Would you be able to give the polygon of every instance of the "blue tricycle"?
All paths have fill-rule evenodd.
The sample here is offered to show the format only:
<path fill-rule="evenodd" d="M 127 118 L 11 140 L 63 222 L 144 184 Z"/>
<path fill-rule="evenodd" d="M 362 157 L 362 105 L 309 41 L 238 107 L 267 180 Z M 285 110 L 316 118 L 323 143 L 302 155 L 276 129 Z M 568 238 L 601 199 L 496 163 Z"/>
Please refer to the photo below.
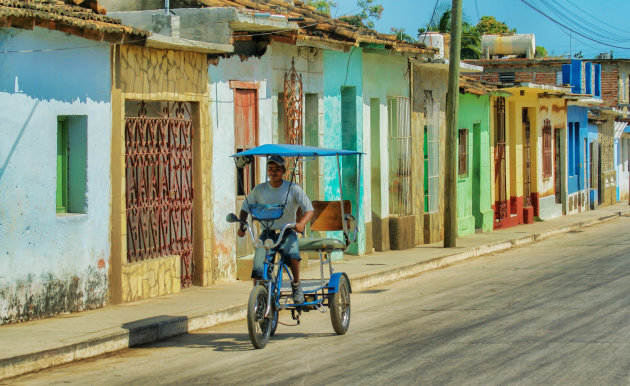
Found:
<path fill-rule="evenodd" d="M 272 155 L 295 158 L 295 165 L 291 178 L 293 182 L 298 162 L 315 159 L 323 156 L 336 157 L 340 201 L 313 201 L 314 213 L 310 228 L 311 232 L 341 232 L 342 238 L 326 238 L 304 237 L 298 239 L 299 252 L 315 252 L 319 255 L 320 269 L 320 279 L 301 279 L 305 299 L 303 303 L 294 303 L 291 296 L 291 273 L 287 266 L 276 255 L 276 249 L 287 230 L 296 224 L 288 224 L 282 229 L 276 243 L 272 239 L 260 240 L 254 235 L 253 226 L 246 221 L 242 223 L 234 213 L 227 214 L 226 221 L 230 223 L 238 223 L 247 228 L 255 248 L 264 248 L 266 257 L 263 268 L 263 277 L 255 283 L 249 297 L 247 316 L 248 329 L 250 339 L 255 348 L 264 348 L 270 337 L 274 335 L 278 324 L 278 313 L 282 310 L 290 310 L 293 319 L 299 324 L 301 313 L 316 310 L 325 313 L 329 308 L 334 331 L 341 336 L 349 329 L 350 317 L 350 295 L 352 291 L 348 277 L 344 272 L 333 272 L 331 252 L 344 251 L 356 240 L 358 229 L 350 200 L 343 200 L 341 162 L 339 157 L 352 156 L 358 157 L 356 202 L 359 203 L 359 193 L 362 153 L 355 151 L 282 144 L 268 144 L 234 154 L 235 163 L 240 168 L 253 161 L 253 157 L 268 157 Z M 274 221 L 282 216 L 285 205 L 256 205 L 250 204 L 251 218 L 260 224 L 260 233 L 270 230 Z M 283 281 L 283 274 L 288 276 L 289 281 Z M 328 264 L 327 275 L 324 269 L 324 264 Z"/>

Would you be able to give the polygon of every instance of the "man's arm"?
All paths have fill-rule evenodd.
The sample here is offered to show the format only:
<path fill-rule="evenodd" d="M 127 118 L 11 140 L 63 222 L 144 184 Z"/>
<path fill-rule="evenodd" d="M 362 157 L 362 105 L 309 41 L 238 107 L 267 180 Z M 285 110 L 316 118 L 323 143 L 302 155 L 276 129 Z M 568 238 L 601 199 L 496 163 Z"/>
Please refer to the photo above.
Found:
<path fill-rule="evenodd" d="M 304 214 L 298 223 L 296 223 L 295 230 L 300 233 L 304 232 L 306 226 L 313 216 L 314 212 L 314 210 L 309 210 L 304 213 Z"/>
<path fill-rule="evenodd" d="M 246 222 L 248 217 L 249 213 L 243 210 L 241 210 L 239 216 L 241 223 Z M 245 228 L 242 224 L 240 224 L 238 229 L 237 232 L 238 237 L 243 237 L 245 234 L 246 229 Z"/>

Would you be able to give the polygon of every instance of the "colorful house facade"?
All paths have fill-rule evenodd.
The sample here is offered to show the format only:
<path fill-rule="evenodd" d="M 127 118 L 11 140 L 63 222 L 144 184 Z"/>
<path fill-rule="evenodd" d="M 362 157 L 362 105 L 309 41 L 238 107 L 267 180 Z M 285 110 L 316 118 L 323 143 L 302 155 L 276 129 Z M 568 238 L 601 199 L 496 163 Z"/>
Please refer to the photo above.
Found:
<path fill-rule="evenodd" d="M 5 4 L 0 11 L 0 65 L 0 99 L 4 107 L 0 112 L 3 123 L 0 127 L 0 213 L 0 324 L 39 318 L 69 312 L 101 307 L 109 303 L 112 265 L 111 256 L 111 204 L 113 200 L 111 171 L 112 131 L 112 89 L 111 44 L 120 44 L 126 41 L 143 42 L 149 33 L 121 25 L 118 20 L 98 14 L 88 8 L 60 3 L 35 1 L 14 6 Z"/>
<path fill-rule="evenodd" d="M 498 90 L 494 87 L 469 78 L 461 77 L 460 82 L 458 127 L 457 207 L 458 236 L 474 234 L 478 230 L 489 232 L 493 229 L 494 213 L 492 209 L 491 190 L 490 130 L 491 94 L 497 94 Z"/>

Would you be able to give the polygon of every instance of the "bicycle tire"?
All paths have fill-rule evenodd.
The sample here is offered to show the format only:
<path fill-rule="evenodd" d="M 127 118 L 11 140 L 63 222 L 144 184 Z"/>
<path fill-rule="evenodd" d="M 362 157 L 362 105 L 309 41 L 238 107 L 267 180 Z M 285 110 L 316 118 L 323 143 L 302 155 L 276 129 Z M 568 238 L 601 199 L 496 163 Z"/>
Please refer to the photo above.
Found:
<path fill-rule="evenodd" d="M 337 292 L 329 295 L 329 305 L 332 325 L 335 332 L 339 335 L 343 335 L 348 331 L 350 320 L 350 287 L 346 276 L 341 276 L 337 290 Z"/>
<path fill-rule="evenodd" d="M 266 287 L 259 284 L 254 287 L 251 292 L 248 303 L 247 317 L 248 331 L 251 342 L 256 349 L 261 349 L 265 347 L 269 340 L 273 323 L 273 312 L 270 317 L 265 318 L 264 316 L 267 306 L 267 298 L 268 292 Z"/>

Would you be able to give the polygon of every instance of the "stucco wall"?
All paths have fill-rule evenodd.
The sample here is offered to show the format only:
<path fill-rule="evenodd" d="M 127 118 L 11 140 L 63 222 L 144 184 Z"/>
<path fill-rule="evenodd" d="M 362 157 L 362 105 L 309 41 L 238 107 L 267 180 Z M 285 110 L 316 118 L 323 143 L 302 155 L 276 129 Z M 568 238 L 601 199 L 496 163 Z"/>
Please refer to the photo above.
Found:
<path fill-rule="evenodd" d="M 323 55 L 324 85 L 324 94 L 323 109 L 324 113 L 323 134 L 323 142 L 322 146 L 330 148 L 343 148 L 354 149 L 363 151 L 364 147 L 363 138 L 363 113 L 362 109 L 363 101 L 363 71 L 362 58 L 363 54 L 360 48 L 354 47 L 349 53 L 325 50 Z M 363 207 L 357 209 L 356 192 L 356 159 L 342 158 L 343 179 L 343 199 L 351 199 L 353 208 L 353 214 L 358 214 L 359 233 L 357 243 L 352 245 L 347 252 L 355 254 L 365 254 L 365 219 Z M 324 160 L 322 169 L 328 171 L 324 176 L 324 196 L 326 200 L 339 200 L 339 184 L 337 178 L 337 167 L 335 158 L 331 157 Z M 362 172 L 359 203 L 363 201 L 365 174 Z M 353 132 L 343 130 L 344 125 L 354 127 Z M 346 124 L 342 123 L 342 119 L 346 119 Z M 341 102 L 345 98 L 346 103 Z"/>
<path fill-rule="evenodd" d="M 539 166 L 536 172 L 538 182 L 537 189 L 539 200 L 539 217 L 543 219 L 548 219 L 562 215 L 568 197 L 567 192 L 567 145 L 567 108 L 566 103 L 563 99 L 555 98 L 540 98 L 539 102 L 537 122 L 537 143 L 538 149 L 536 152 L 537 161 Z M 543 135 L 542 128 L 546 119 L 549 119 L 552 130 L 552 172 L 550 176 L 546 177 L 543 176 L 543 145 L 542 147 Z M 561 163 L 560 168 L 562 175 L 562 187 L 555 186 L 556 174 L 554 152 L 555 134 L 556 130 L 561 130 Z M 556 203 L 555 195 L 556 189 L 560 189 L 562 198 L 562 204 Z"/>
<path fill-rule="evenodd" d="M 470 94 L 459 94 L 459 104 L 458 125 L 459 129 L 468 129 L 468 173 L 463 175 L 458 172 L 457 181 L 457 200 L 458 236 L 473 234 L 477 228 L 486 231 L 491 231 L 493 226 L 493 215 L 490 188 L 490 145 L 489 128 L 490 98 L 486 96 L 478 96 Z"/>
<path fill-rule="evenodd" d="M 235 226 L 224 221 L 226 214 L 231 212 L 238 213 L 236 198 L 236 168 L 233 160 L 230 156 L 235 153 L 235 133 L 234 90 L 230 86 L 230 80 L 256 83 L 258 87 L 258 107 L 259 115 L 258 125 L 259 133 L 258 144 L 272 143 L 272 112 L 271 81 L 272 76 L 271 63 L 271 47 L 266 54 L 260 58 L 253 57 L 243 60 L 236 56 L 226 59 L 220 59 L 217 65 L 209 65 L 208 70 L 209 76 L 211 101 L 209 108 L 214 132 L 212 169 L 214 178 L 212 182 L 213 190 L 213 216 L 216 220 L 214 231 L 214 249 L 217 260 L 228 265 L 236 265 L 236 241 Z M 235 279 L 234 272 L 224 279 L 230 280 Z M 264 181 L 264 176 L 262 167 L 258 176 Z"/>
<path fill-rule="evenodd" d="M 413 125 L 419 125 L 420 129 L 425 125 L 426 117 L 423 113 L 417 114 L 417 110 L 423 111 L 424 107 L 428 105 L 425 92 L 431 91 L 434 104 L 439 102 L 439 151 L 440 155 L 445 155 L 446 107 L 446 96 L 448 81 L 448 68 L 443 65 L 414 65 L 413 75 L 414 113 Z M 444 158 L 439 158 L 439 186 L 437 211 L 433 213 L 423 213 L 423 218 L 424 243 L 433 243 L 443 239 L 444 182 L 445 168 L 445 162 Z M 424 173 L 419 178 L 419 184 L 423 186 L 420 192 L 424 191 L 423 181 Z M 422 128 L 421 133 L 420 144 L 424 144 L 424 131 Z M 423 166 L 420 172 L 425 173 Z M 423 201 L 420 201 L 420 205 L 424 205 Z"/>
<path fill-rule="evenodd" d="M 0 123 L 0 229 L 0 323 L 43 317 L 60 313 L 104 306 L 108 300 L 108 271 L 110 252 L 110 210 L 111 192 L 110 169 L 111 126 L 110 85 L 110 50 L 108 44 L 90 41 L 59 32 L 36 28 L 31 31 L 11 29 L 0 30 L 0 51 L 42 49 L 57 49 L 90 46 L 86 48 L 33 53 L 5 53 L 0 56 Z M 56 215 L 56 176 L 57 119 L 58 115 L 78 115 L 87 117 L 87 210 L 85 214 Z"/>
<path fill-rule="evenodd" d="M 382 53 L 364 53 L 363 58 L 363 139 L 364 149 L 370 149 L 365 160 L 363 171 L 366 183 L 364 189 L 364 215 L 367 223 L 373 222 L 373 228 L 377 233 L 381 228 L 387 235 L 380 235 L 381 242 L 387 243 L 390 238 L 386 219 L 390 216 L 390 201 L 388 142 L 388 97 L 409 97 L 409 80 L 408 61 L 405 57 L 389 55 L 388 50 Z M 372 153 L 376 148 L 372 146 L 372 136 L 373 124 L 371 111 L 374 100 L 378 100 L 378 137 L 379 161 L 378 165 L 371 163 Z M 380 249 L 387 249 L 388 245 L 379 245 Z M 373 180 L 373 174 L 379 181 Z M 372 202 L 373 198 L 379 202 Z M 379 238 L 377 234 L 376 242 Z"/>
<path fill-rule="evenodd" d="M 209 102 L 207 64 L 207 55 L 193 52 L 157 49 L 131 45 L 115 45 L 112 50 L 112 60 L 115 69 L 112 79 L 111 171 L 112 175 L 112 223 L 110 285 L 112 302 L 127 302 L 179 291 L 176 276 L 185 274 L 184 270 L 171 269 L 172 258 L 161 257 L 159 264 L 152 260 L 130 263 L 127 256 L 127 240 L 128 236 L 126 198 L 127 193 L 126 168 L 125 118 L 136 116 L 138 101 L 157 102 L 167 102 L 171 108 L 176 102 L 185 102 L 192 121 L 192 187 L 194 192 L 192 206 L 192 280 L 195 285 L 206 286 L 223 280 L 227 272 L 236 271 L 234 266 L 222 264 L 215 259 L 212 246 L 213 224 L 211 194 L 212 132 L 207 109 Z M 154 291 L 156 281 L 160 285 L 159 291 Z"/>

